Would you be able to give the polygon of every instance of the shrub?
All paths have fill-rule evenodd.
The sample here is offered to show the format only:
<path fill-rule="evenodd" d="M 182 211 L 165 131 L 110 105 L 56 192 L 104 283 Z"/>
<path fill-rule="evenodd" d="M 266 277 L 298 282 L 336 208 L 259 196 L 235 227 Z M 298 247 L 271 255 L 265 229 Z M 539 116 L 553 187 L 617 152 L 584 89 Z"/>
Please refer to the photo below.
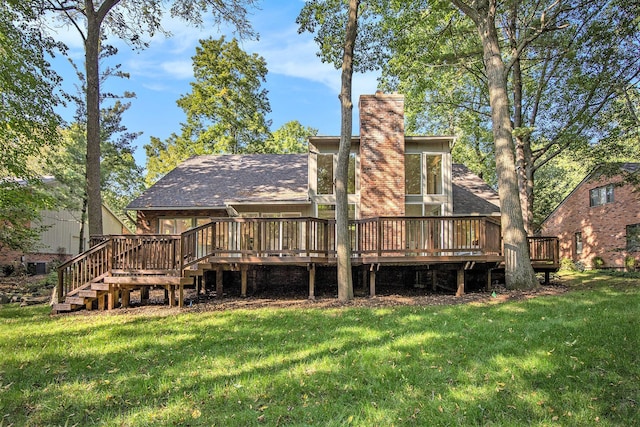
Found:
<path fill-rule="evenodd" d="M 594 257 L 591 262 L 592 268 L 596 269 L 600 269 L 604 267 L 605 265 L 604 259 L 602 257 L 598 256 Z"/>
<path fill-rule="evenodd" d="M 635 270 L 637 265 L 637 260 L 633 257 L 628 255 L 625 257 L 624 264 L 627 271 L 633 271 Z"/>
<path fill-rule="evenodd" d="M 7 277 L 11 275 L 15 272 L 15 268 L 13 265 L 7 264 L 9 265 L 3 265 L 2 267 L 2 271 L 5 277 L 6 275 Z"/>
<path fill-rule="evenodd" d="M 562 258 L 560 262 L 560 270 L 567 271 L 574 271 L 578 270 L 576 264 L 572 259 L 568 258 Z"/>

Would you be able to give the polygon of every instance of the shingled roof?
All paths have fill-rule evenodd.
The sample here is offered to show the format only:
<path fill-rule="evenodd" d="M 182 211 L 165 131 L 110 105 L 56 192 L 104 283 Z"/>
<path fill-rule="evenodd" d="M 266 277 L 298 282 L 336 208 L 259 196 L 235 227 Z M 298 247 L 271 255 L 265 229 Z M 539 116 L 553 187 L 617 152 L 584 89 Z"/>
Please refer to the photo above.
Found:
<path fill-rule="evenodd" d="M 453 207 L 454 214 L 469 215 L 473 214 L 484 215 L 500 214 L 500 205 L 498 193 L 465 166 L 461 164 L 452 164 Z"/>
<path fill-rule="evenodd" d="M 131 210 L 158 209 L 191 209 L 206 208 L 219 209 L 233 203 L 309 203 L 308 186 L 308 171 L 307 154 L 250 154 L 248 155 L 206 155 L 193 157 L 182 163 L 162 178 L 126 207 Z"/>

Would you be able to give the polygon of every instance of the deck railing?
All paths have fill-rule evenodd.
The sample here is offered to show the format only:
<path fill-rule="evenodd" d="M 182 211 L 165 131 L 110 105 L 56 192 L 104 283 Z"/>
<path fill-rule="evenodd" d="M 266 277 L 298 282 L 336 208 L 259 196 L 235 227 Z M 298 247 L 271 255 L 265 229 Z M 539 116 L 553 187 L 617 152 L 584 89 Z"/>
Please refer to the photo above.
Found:
<path fill-rule="evenodd" d="M 107 274 L 179 274 L 184 269 L 210 257 L 230 257 L 255 262 L 274 257 L 297 257 L 316 258 L 320 262 L 334 258 L 336 253 L 336 240 L 335 221 L 313 218 L 298 217 L 294 218 L 214 218 L 211 222 L 178 235 L 126 235 L 93 237 L 94 247 L 59 267 L 58 299 Z M 501 254 L 501 228 L 498 220 L 491 217 L 468 216 L 464 217 L 385 217 L 351 221 L 349 227 L 353 259 L 376 257 L 471 257 Z M 559 266 L 558 238 L 553 237 L 529 237 L 529 243 L 532 262 L 552 266 Z"/>
<path fill-rule="evenodd" d="M 62 302 L 65 295 L 71 295 L 80 289 L 94 281 L 110 273 L 112 266 L 112 245 L 110 240 L 107 240 L 94 246 L 86 252 L 80 254 L 58 267 L 57 302 Z"/>
<path fill-rule="evenodd" d="M 333 234 L 334 226 L 333 222 L 316 218 L 295 217 L 297 218 L 214 218 L 211 222 L 190 230 L 182 234 L 181 250 L 183 255 L 183 267 L 187 267 L 211 256 L 240 257 L 301 256 L 312 257 L 329 256 L 334 253 L 333 240 L 328 237 Z"/>
<path fill-rule="evenodd" d="M 421 256 L 498 255 L 501 251 L 500 226 L 497 221 L 489 217 L 384 217 L 356 221 L 352 224 L 356 234 L 356 245 L 352 247 L 352 251 L 355 256 L 390 256 L 398 255 Z"/>
<path fill-rule="evenodd" d="M 236 257 L 256 257 L 260 258 L 276 256 L 335 257 L 336 250 L 335 221 L 301 217 L 297 218 L 215 218 L 209 223 L 183 233 L 182 240 L 183 267 L 192 265 L 211 256 Z M 349 227 L 350 239 L 353 257 L 402 255 L 417 256 L 498 255 L 501 251 L 500 225 L 495 219 L 488 217 L 385 217 L 351 221 Z"/>
<path fill-rule="evenodd" d="M 557 237 L 541 236 L 528 237 L 530 252 L 530 257 L 533 264 L 548 264 L 553 267 L 559 267 L 559 243 Z"/>

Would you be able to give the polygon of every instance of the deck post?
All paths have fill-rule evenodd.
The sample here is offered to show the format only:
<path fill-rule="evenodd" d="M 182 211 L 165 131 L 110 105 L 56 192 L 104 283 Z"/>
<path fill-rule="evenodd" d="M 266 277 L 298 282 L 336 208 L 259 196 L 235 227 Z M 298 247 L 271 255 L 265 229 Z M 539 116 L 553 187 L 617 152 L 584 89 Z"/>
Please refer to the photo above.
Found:
<path fill-rule="evenodd" d="M 119 295 L 118 294 L 118 290 L 114 287 L 110 287 L 110 289 L 108 292 L 108 296 L 107 309 L 109 310 L 113 310 L 116 306 Z"/>
<path fill-rule="evenodd" d="M 370 268 L 369 281 L 369 291 L 370 297 L 375 297 L 376 295 L 376 272 L 379 267 L 379 265 L 376 266 L 376 264 L 372 264 Z"/>
<path fill-rule="evenodd" d="M 122 307 L 125 308 L 129 307 L 130 303 L 130 289 L 124 289 L 123 288 L 121 297 L 122 303 Z"/>
<path fill-rule="evenodd" d="M 492 282 L 492 270 L 490 267 L 488 270 L 487 268 L 486 283 L 486 290 L 489 291 L 491 290 Z"/>
<path fill-rule="evenodd" d="M 216 297 L 218 298 L 222 298 L 223 296 L 223 269 L 221 268 L 217 268 L 216 271 Z"/>
<path fill-rule="evenodd" d="M 98 296 L 98 301 L 97 306 L 98 310 L 102 311 L 105 310 L 105 302 L 106 294 L 103 294 L 99 293 Z"/>
<path fill-rule="evenodd" d="M 464 291 L 465 283 L 465 272 L 464 270 L 461 266 L 457 271 L 457 288 L 456 297 L 460 297 L 464 295 L 465 289 Z"/>
<path fill-rule="evenodd" d="M 184 284 L 181 282 L 178 286 L 178 306 L 179 308 L 183 308 L 184 306 Z"/>
<path fill-rule="evenodd" d="M 174 307 L 175 305 L 175 287 L 172 285 L 167 285 L 168 292 L 169 296 L 169 305 L 170 307 Z"/>
<path fill-rule="evenodd" d="M 149 291 L 150 293 L 149 287 L 143 286 L 140 290 L 141 303 L 147 303 L 149 300 Z"/>
<path fill-rule="evenodd" d="M 368 284 L 368 271 L 366 267 L 362 269 L 362 290 L 365 292 Z"/>
<path fill-rule="evenodd" d="M 311 300 L 315 300 L 315 264 L 311 264 L 308 266 L 309 276 L 309 299 Z"/>
<path fill-rule="evenodd" d="M 241 275 L 241 296 L 242 298 L 246 298 L 247 290 L 247 284 L 248 268 L 245 264 L 240 267 Z"/>

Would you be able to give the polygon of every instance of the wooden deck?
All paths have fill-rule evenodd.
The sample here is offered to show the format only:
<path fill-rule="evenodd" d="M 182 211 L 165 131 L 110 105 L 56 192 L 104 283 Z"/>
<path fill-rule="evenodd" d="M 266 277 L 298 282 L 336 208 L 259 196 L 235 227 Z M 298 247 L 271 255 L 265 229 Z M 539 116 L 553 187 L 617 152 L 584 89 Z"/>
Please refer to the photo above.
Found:
<path fill-rule="evenodd" d="M 53 307 L 54 313 L 82 308 L 112 309 L 118 305 L 128 306 L 131 290 L 140 290 L 143 294 L 153 287 L 164 287 L 170 304 L 184 305 L 184 286 L 201 286 L 206 271 L 216 271 L 216 288 L 218 296 L 223 294 L 222 272 L 228 270 L 239 271 L 241 275 L 241 295 L 246 296 L 248 269 L 252 266 L 303 266 L 309 271 L 309 296 L 314 297 L 316 267 L 336 265 L 335 221 L 313 218 L 213 218 L 212 222 L 178 235 L 135 235 L 101 236 L 92 239 L 93 248 L 58 267 L 57 302 Z M 366 272 L 370 295 L 375 295 L 376 272 L 387 266 L 437 266 L 457 271 L 457 294 L 463 293 L 465 270 L 480 270 L 486 272 L 490 284 L 492 270 L 499 269 L 503 262 L 500 223 L 493 217 L 387 217 L 352 221 L 350 225 L 352 264 Z M 530 250 L 535 270 L 548 273 L 559 268 L 558 239 L 553 237 L 530 237 Z"/>

